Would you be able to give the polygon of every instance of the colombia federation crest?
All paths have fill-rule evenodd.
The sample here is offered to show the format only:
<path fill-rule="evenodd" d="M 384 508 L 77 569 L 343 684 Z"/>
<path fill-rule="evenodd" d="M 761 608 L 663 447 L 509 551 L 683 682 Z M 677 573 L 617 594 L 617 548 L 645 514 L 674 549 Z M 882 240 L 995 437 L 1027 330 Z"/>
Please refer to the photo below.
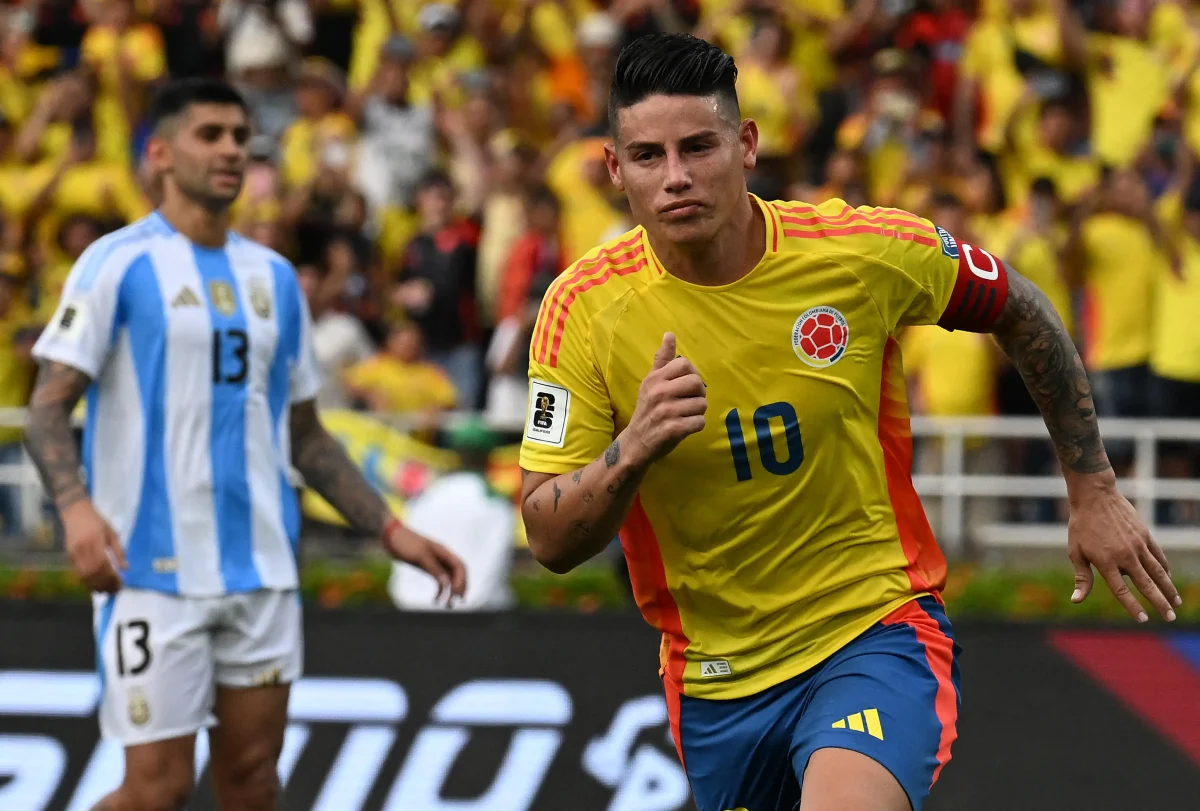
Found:
<path fill-rule="evenodd" d="M 792 333 L 792 345 L 797 356 L 808 365 L 817 368 L 823 368 L 833 365 L 842 357 L 848 345 L 849 329 L 846 319 L 838 310 L 827 306 L 819 306 L 808 309 L 796 320 Z"/>

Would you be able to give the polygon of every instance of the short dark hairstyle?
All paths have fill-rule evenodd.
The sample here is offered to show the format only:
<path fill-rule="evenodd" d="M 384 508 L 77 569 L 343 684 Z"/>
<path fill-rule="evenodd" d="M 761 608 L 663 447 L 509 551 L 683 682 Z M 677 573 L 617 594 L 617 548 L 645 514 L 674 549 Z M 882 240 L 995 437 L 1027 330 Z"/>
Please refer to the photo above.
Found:
<path fill-rule="evenodd" d="M 620 109 L 636 104 L 652 95 L 716 96 L 728 117 L 740 123 L 740 110 L 736 90 L 737 68 L 733 58 L 714 45 L 688 34 L 652 34 L 635 39 L 622 49 L 616 61 L 609 95 L 608 114 L 610 130 L 615 136 Z"/>
<path fill-rule="evenodd" d="M 161 88 L 153 99 L 147 114 L 147 121 L 151 132 L 156 132 L 163 124 L 176 118 L 186 111 L 191 105 L 204 104 L 237 105 L 249 116 L 249 108 L 243 96 L 231 85 L 223 81 L 204 78 L 190 78 L 171 81 Z"/>

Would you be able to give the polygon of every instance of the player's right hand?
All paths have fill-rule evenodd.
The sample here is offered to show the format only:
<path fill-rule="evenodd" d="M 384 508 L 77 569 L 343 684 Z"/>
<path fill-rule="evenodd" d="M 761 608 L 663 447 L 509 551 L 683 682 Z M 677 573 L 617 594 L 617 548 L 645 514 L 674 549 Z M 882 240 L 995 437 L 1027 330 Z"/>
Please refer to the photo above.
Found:
<path fill-rule="evenodd" d="M 705 385 L 694 365 L 686 357 L 677 357 L 675 336 L 668 331 L 655 355 L 651 369 L 640 385 L 637 403 L 626 433 L 644 448 L 647 464 L 669 454 L 682 440 L 704 429 L 707 405 Z"/>
<path fill-rule="evenodd" d="M 90 500 L 84 499 L 63 510 L 61 516 L 64 529 L 66 548 L 73 567 L 82 582 L 93 591 L 113 593 L 121 589 L 121 580 L 117 570 L 128 568 L 118 535 L 96 511 Z"/>

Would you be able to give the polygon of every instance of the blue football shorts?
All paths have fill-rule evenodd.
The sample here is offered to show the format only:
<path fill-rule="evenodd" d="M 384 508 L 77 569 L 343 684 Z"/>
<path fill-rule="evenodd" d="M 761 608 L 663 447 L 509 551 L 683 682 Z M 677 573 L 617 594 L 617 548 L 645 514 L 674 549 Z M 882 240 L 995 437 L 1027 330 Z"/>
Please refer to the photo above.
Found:
<path fill-rule="evenodd" d="M 669 695 L 668 706 L 679 715 L 672 725 L 678 731 L 677 744 L 699 811 L 793 811 L 798 808 L 806 766 L 813 752 L 826 746 L 857 751 L 884 765 L 903 787 L 914 811 L 920 810 L 940 772 L 950 758 L 960 702 L 959 649 L 941 603 L 933 596 L 924 596 L 903 605 L 817 667 L 747 698 L 715 700 Z"/>

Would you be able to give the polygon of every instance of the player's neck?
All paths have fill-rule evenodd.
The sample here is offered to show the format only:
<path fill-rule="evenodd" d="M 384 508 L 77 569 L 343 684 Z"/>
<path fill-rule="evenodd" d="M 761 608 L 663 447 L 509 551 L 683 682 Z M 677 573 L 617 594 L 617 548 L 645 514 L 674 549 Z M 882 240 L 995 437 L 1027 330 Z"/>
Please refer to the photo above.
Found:
<path fill-rule="evenodd" d="M 168 195 L 158 210 L 159 214 L 177 231 L 194 243 L 206 248 L 221 248 L 225 245 L 230 219 L 228 208 L 216 213 L 180 195 Z"/>
<path fill-rule="evenodd" d="M 709 240 L 702 243 L 682 244 L 651 238 L 651 245 L 657 257 L 671 275 L 695 285 L 719 286 L 735 282 L 750 272 L 759 262 L 765 253 L 766 223 L 760 208 L 746 195 L 728 222 Z"/>

